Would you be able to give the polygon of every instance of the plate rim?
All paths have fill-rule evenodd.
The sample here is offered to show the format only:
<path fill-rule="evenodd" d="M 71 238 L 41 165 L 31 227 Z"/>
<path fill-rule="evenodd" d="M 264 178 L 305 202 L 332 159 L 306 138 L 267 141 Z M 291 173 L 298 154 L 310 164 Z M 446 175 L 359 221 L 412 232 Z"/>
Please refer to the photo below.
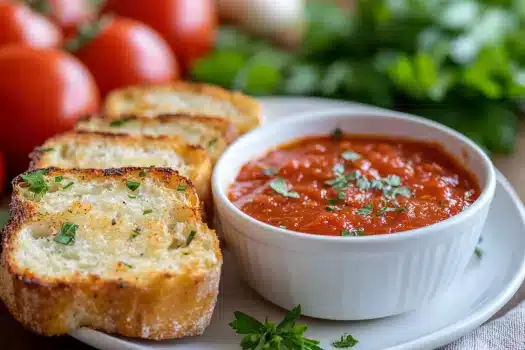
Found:
<path fill-rule="evenodd" d="M 520 287 L 525 279 L 525 249 L 521 255 L 521 261 L 509 282 L 504 284 L 500 292 L 481 308 L 440 329 L 427 334 L 415 339 L 388 347 L 383 350 L 400 350 L 430 348 L 434 349 L 452 342 L 483 324 L 506 304 L 514 295 Z M 259 98 L 264 112 L 266 103 L 288 103 L 292 104 L 304 102 L 320 104 L 319 108 L 329 108 L 352 107 L 371 111 L 383 110 L 381 108 L 364 104 L 347 101 L 314 97 L 287 97 L 272 96 Z M 91 346 L 101 346 L 105 340 L 111 340 L 114 345 L 120 346 L 130 349 L 135 347 L 129 347 L 129 342 L 133 342 L 133 339 L 124 341 L 110 334 L 86 328 L 82 328 L 69 335 Z M 496 175 L 497 181 L 508 195 L 517 209 L 521 219 L 525 224 L 525 207 L 513 186 L 501 172 L 496 169 Z M 283 114 L 283 118 L 294 117 L 292 115 L 305 113 L 301 111 Z M 95 335 L 99 341 L 89 341 L 89 337 Z M 267 120 L 267 116 L 263 116 L 263 120 Z"/>

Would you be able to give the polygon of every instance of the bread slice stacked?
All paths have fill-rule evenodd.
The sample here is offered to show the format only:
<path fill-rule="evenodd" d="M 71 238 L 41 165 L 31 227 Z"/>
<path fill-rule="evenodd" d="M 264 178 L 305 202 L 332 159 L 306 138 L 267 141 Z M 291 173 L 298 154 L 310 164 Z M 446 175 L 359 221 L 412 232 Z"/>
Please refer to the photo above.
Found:
<path fill-rule="evenodd" d="M 47 335 L 65 334 L 82 326 L 132 337 L 167 339 L 201 334 L 209 323 L 217 297 L 222 258 L 217 237 L 204 221 L 202 201 L 210 201 L 210 177 L 213 163 L 237 135 L 257 126 L 260 119 L 258 105 L 250 98 L 215 87 L 188 83 L 175 83 L 170 85 L 128 88 L 111 93 L 104 105 L 107 115 L 88 117 L 78 122 L 76 130 L 51 138 L 32 153 L 30 170 L 14 179 L 10 221 L 4 230 L 0 271 L 0 296 L 16 319 L 34 331 Z"/>
<path fill-rule="evenodd" d="M 229 144 L 237 137 L 238 133 L 236 128 L 229 120 L 218 117 L 208 117 L 185 115 L 164 115 L 153 117 L 124 116 L 117 119 L 112 119 L 107 116 L 92 116 L 81 119 L 77 122 L 76 131 L 96 132 L 100 132 L 112 134 L 126 134 L 134 136 L 150 136 L 154 137 L 163 136 L 171 136 L 181 138 L 190 144 L 199 146 L 206 150 L 214 162 L 221 155 Z"/>
<path fill-rule="evenodd" d="M 120 134 L 107 134 L 95 132 L 69 132 L 52 138 L 45 142 L 43 146 L 37 149 L 30 155 L 31 159 L 30 168 L 34 169 L 52 167 L 65 169 L 76 168 L 89 168 L 100 169 L 117 168 L 130 166 L 141 167 L 154 167 L 169 168 L 177 170 L 179 174 L 191 180 L 201 200 L 208 201 L 210 196 L 210 181 L 212 166 L 210 157 L 206 151 L 200 147 L 189 144 L 180 138 L 163 136 L 156 137 L 144 136 L 132 136 Z"/>
<path fill-rule="evenodd" d="M 235 125 L 240 133 L 245 133 L 259 125 L 261 121 L 261 113 L 259 105 L 252 99 L 238 92 L 231 92 L 219 87 L 203 84 L 195 84 L 184 82 L 176 82 L 167 85 L 147 86 L 134 86 L 114 91 L 108 95 L 104 104 L 104 112 L 110 119 L 117 119 L 128 116 L 137 115 L 152 117 L 165 114 L 175 114 L 198 115 L 207 117 L 214 116 L 220 116 L 227 119 Z"/>

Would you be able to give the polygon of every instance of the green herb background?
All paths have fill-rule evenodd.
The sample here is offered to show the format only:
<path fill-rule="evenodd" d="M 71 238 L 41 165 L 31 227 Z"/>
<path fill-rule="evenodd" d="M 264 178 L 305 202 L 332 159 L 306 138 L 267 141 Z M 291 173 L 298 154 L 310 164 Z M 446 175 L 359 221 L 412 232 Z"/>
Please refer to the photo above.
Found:
<path fill-rule="evenodd" d="M 234 28 L 224 27 L 219 32 L 214 51 L 193 66 L 191 74 L 194 80 L 213 83 L 255 95 L 296 95 L 317 96 L 362 102 L 421 115 L 457 129 L 491 152 L 510 153 L 514 150 L 517 119 L 520 112 L 520 103 L 525 94 L 525 0 L 357 0 L 354 11 L 344 11 L 325 2 L 310 2 L 306 10 L 306 30 L 301 47 L 292 52 L 278 48 L 263 40 L 249 36 Z"/>

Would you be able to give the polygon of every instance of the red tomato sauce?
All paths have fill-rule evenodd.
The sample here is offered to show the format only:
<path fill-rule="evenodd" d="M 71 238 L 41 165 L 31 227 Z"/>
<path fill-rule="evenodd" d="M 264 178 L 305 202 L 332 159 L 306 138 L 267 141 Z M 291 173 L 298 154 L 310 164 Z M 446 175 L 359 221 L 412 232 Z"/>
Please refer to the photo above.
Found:
<path fill-rule="evenodd" d="M 341 136 L 336 133 L 330 137 L 310 137 L 299 139 L 270 152 L 260 159 L 249 162 L 243 166 L 229 191 L 229 199 L 240 209 L 251 217 L 274 226 L 305 233 L 336 236 L 356 236 L 394 233 L 422 227 L 445 220 L 459 213 L 472 204 L 480 195 L 480 188 L 475 178 L 438 144 L 382 137 Z"/>

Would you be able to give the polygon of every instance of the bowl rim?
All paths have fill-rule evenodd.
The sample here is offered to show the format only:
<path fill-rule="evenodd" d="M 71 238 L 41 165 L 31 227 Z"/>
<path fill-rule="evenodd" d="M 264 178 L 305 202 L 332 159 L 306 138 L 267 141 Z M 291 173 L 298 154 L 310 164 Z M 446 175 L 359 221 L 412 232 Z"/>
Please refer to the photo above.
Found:
<path fill-rule="evenodd" d="M 219 158 L 214 168 L 212 176 L 212 184 L 213 200 L 216 207 L 222 206 L 231 213 L 248 225 L 255 226 L 276 238 L 290 237 L 305 241 L 311 241 L 359 244 L 375 242 L 388 242 L 418 238 L 431 234 L 436 231 L 442 231 L 477 214 L 481 209 L 490 204 L 495 192 L 496 178 L 495 168 L 487 154 L 474 142 L 457 131 L 447 126 L 425 118 L 401 112 L 377 108 L 373 110 L 359 110 L 349 106 L 331 108 L 310 112 L 305 112 L 284 116 L 282 121 L 275 122 L 261 126 L 243 135 L 232 143 Z M 430 225 L 414 229 L 386 234 L 358 236 L 332 236 L 307 233 L 285 229 L 262 222 L 248 215 L 234 205 L 229 199 L 219 182 L 221 169 L 229 165 L 225 163 L 228 155 L 235 152 L 235 150 L 251 140 L 255 135 L 267 133 L 278 125 L 281 127 L 318 121 L 322 118 L 344 119 L 358 116 L 369 116 L 396 119 L 416 123 L 452 136 L 479 156 L 482 161 L 486 179 L 479 196 L 474 203 L 458 214 Z M 216 214 L 220 218 L 219 209 Z M 271 151 L 270 146 L 265 152 Z M 245 159 L 244 164 L 251 159 Z"/>

